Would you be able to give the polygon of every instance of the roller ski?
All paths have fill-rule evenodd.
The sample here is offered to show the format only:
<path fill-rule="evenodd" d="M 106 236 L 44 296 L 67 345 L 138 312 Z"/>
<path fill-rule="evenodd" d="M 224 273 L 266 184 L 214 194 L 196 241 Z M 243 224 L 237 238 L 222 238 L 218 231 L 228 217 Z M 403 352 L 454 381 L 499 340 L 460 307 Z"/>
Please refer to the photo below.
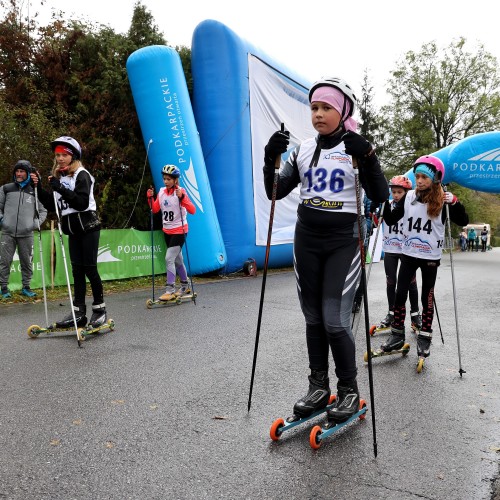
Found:
<path fill-rule="evenodd" d="M 105 330 L 113 331 L 115 322 L 111 319 L 107 320 L 106 311 L 103 303 L 97 306 L 93 306 L 93 313 L 90 321 L 87 325 L 87 320 L 85 306 L 73 306 L 75 318 L 72 313 L 69 314 L 59 322 L 54 323 L 47 327 L 41 327 L 37 325 L 33 325 L 29 327 L 27 332 L 29 337 L 36 338 L 41 334 L 45 334 L 50 335 L 54 333 L 75 331 L 75 320 L 77 328 L 76 329 L 78 341 L 83 342 L 87 336 L 99 333 Z"/>
<path fill-rule="evenodd" d="M 375 358 L 385 356 L 396 354 L 400 354 L 404 357 L 407 355 L 410 349 L 410 344 L 405 343 L 405 336 L 403 330 L 399 330 L 392 328 L 391 330 L 391 334 L 387 340 L 379 349 L 375 350 L 371 350 L 371 358 Z M 364 361 L 368 363 L 368 352 L 365 352 L 364 357 Z"/>
<path fill-rule="evenodd" d="M 367 411 L 365 400 L 360 399 L 357 384 L 355 380 L 347 382 L 339 382 L 337 386 L 338 390 L 335 404 L 327 410 L 327 421 L 321 426 L 317 425 L 312 428 L 309 439 L 310 446 L 314 449 L 319 449 L 323 440 L 335 433 L 356 419 L 364 419 Z"/>
<path fill-rule="evenodd" d="M 305 423 L 326 412 L 335 406 L 336 395 L 331 395 L 329 384 L 329 380 L 327 371 L 317 370 L 312 370 L 309 379 L 309 386 L 308 393 L 296 402 L 293 409 L 293 414 L 285 419 L 281 418 L 276 419 L 271 426 L 270 431 L 270 436 L 273 441 L 278 441 L 284 432 Z"/>
<path fill-rule="evenodd" d="M 390 331 L 392 321 L 393 321 L 394 317 L 393 312 L 389 311 L 385 318 L 377 325 L 372 325 L 370 328 L 369 332 L 371 336 L 372 336 L 379 333 L 386 333 Z"/>
<path fill-rule="evenodd" d="M 157 300 L 151 299 L 146 300 L 146 306 L 149 310 L 155 306 L 160 306 L 179 305 L 190 300 L 195 301 L 197 294 L 193 292 L 187 283 L 181 282 L 179 290 L 175 291 L 175 286 L 171 285 L 167 285 L 166 292 L 162 295 Z"/>
<path fill-rule="evenodd" d="M 417 373 L 421 373 L 424 366 L 425 360 L 430 354 L 430 347 L 432 339 L 432 333 L 420 331 L 417 337 L 417 348 L 418 358 L 417 365 L 416 369 Z"/>

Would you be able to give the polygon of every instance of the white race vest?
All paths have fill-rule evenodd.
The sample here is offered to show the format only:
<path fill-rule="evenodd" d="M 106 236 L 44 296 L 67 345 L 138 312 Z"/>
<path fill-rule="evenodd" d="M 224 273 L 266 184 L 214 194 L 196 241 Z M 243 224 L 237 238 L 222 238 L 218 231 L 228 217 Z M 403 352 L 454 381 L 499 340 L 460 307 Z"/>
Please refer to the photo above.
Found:
<path fill-rule="evenodd" d="M 430 218 L 427 213 L 427 205 L 416 201 L 416 195 L 414 189 L 407 193 L 405 201 L 403 223 L 403 232 L 404 238 L 402 252 L 403 254 L 418 258 L 432 260 L 439 260 L 441 257 L 444 240 L 445 227 L 441 218 L 441 213 L 436 217 Z"/>
<path fill-rule="evenodd" d="M 404 217 L 393 225 L 389 226 L 384 220 L 383 225 L 383 253 L 402 254 L 403 234 L 403 223 Z M 393 208 L 394 200 L 390 202 L 391 211 Z"/>
<path fill-rule="evenodd" d="M 345 147 L 343 142 L 330 149 L 321 151 L 317 166 L 309 168 L 317 144 L 315 138 L 310 138 L 302 143 L 297 158 L 297 163 L 301 181 L 300 190 L 300 197 L 303 205 L 321 210 L 348 213 L 357 213 L 357 209 L 354 171 L 351 157 L 345 153 Z M 363 189 L 360 194 L 363 200 Z"/>
<path fill-rule="evenodd" d="M 180 207 L 180 200 L 174 189 L 171 194 L 167 194 L 167 188 L 165 187 L 160 190 L 158 194 L 158 199 L 162 216 L 163 229 L 169 230 L 182 227 L 181 218 L 182 213 L 182 220 L 185 224 L 187 212 L 185 207 Z"/>
<path fill-rule="evenodd" d="M 70 190 L 74 192 L 77 177 L 80 172 L 84 171 L 88 173 L 91 179 L 91 187 L 89 195 L 89 204 L 87 208 L 82 211 L 96 210 L 96 204 L 93 193 L 94 189 L 94 184 L 95 178 L 83 167 L 79 167 L 72 176 L 64 176 L 60 178 L 61 185 Z M 70 208 L 65 200 L 61 196 L 58 192 L 55 193 L 61 216 L 68 215 L 72 213 L 81 212 L 81 211 Z"/>

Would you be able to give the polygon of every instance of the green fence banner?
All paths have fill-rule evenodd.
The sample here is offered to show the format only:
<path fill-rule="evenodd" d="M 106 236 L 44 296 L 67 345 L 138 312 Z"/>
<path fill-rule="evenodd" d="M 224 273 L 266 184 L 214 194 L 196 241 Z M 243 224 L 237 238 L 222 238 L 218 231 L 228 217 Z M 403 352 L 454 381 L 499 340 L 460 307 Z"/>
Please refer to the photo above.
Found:
<path fill-rule="evenodd" d="M 152 275 L 153 266 L 155 275 L 164 274 L 166 270 L 165 256 L 166 252 L 166 245 L 162 230 L 153 231 L 153 241 L 151 231 L 140 231 L 133 229 L 121 229 L 117 230 L 101 230 L 98 253 L 98 268 L 102 280 L 111 280 Z M 41 232 L 42 242 L 42 254 L 44 265 L 45 281 L 46 287 L 66 285 L 66 278 L 63 258 L 58 230 L 53 231 L 47 230 Z M 35 231 L 34 236 L 33 263 L 33 276 L 30 287 L 36 289 L 42 288 L 42 277 L 40 255 L 39 235 Z M 11 267 L 11 273 L 8 287 L 13 291 L 22 289 L 20 262 L 16 251 Z M 63 240 L 70 283 L 73 284 L 72 269 L 68 245 L 68 237 L 63 234 Z M 51 272 L 51 261 L 53 266 L 54 272 Z"/>
<path fill-rule="evenodd" d="M 119 229 L 117 230 L 101 230 L 98 253 L 98 269 L 102 280 L 112 280 L 143 276 L 148 276 L 152 274 L 152 258 L 154 258 L 154 275 L 166 273 L 165 255 L 167 250 L 162 230 L 154 231 L 152 240 L 150 231 L 140 231 L 133 229 Z M 59 237 L 56 232 L 55 238 L 56 262 L 54 277 L 55 286 L 66 284 L 66 280 Z M 63 235 L 64 246 L 71 284 L 73 282 L 67 235 Z"/>

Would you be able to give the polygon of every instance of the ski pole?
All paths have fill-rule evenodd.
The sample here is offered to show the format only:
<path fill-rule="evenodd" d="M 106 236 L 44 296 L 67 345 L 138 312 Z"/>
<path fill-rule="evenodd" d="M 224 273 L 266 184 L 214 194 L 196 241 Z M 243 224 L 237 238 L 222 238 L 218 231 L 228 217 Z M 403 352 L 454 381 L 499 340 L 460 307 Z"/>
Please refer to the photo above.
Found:
<path fill-rule="evenodd" d="M 442 342 L 444 345 L 444 340 L 442 330 L 439 316 L 437 306 L 435 299 L 435 297 L 433 294 L 433 300 L 434 308 L 436 313 L 436 317 L 437 319 L 441 337 Z"/>
<path fill-rule="evenodd" d="M 35 214 L 37 221 L 37 226 L 39 238 L 39 255 L 41 266 L 42 284 L 46 324 L 47 328 L 49 325 L 47 303 L 46 287 L 44 267 L 42 248 L 42 238 L 40 221 L 39 208 L 38 194 L 37 185 L 34 186 L 35 200 Z"/>
<path fill-rule="evenodd" d="M 55 211 L 57 220 L 58 230 L 64 266 L 69 298 L 70 302 L 72 315 L 78 343 L 78 346 L 81 347 L 80 335 L 78 328 L 74 309 L 73 304 L 73 300 L 69 276 L 67 263 L 62 231 L 57 197 L 55 191 L 53 194 L 55 207 Z"/>
<path fill-rule="evenodd" d="M 361 220 L 361 197 L 358 165 L 356 158 L 352 157 L 352 161 L 355 177 L 355 185 L 358 220 L 358 236 L 360 252 L 361 266 L 361 283 L 363 294 L 363 299 L 365 322 L 365 328 L 367 352 L 371 354 L 371 341 L 368 308 L 367 286 L 366 277 L 365 254 Z M 373 436 L 373 448 L 374 456 L 377 457 L 376 421 L 375 416 L 375 404 L 373 378 L 372 361 L 371 355 L 368 355 L 368 372 L 369 380 L 370 400 L 372 409 L 371 413 Z"/>
<path fill-rule="evenodd" d="M 277 156 L 275 163 L 275 169 L 273 181 L 269 222 L 266 247 L 263 272 L 258 317 L 254 351 L 250 387 L 248 401 L 247 410 L 250 411 L 257 357 L 261 324 L 264 298 L 267 274 L 271 240 L 275 206 L 278 182 L 279 178 L 279 171 L 281 160 L 281 156 Z M 284 123 L 281 123 L 281 132 L 285 132 Z"/>
<path fill-rule="evenodd" d="M 187 235 L 184 228 L 184 224 L 182 212 L 181 200 L 179 198 L 179 208 L 181 221 L 182 231 L 183 229 L 184 240 L 186 251 L 186 255 L 188 266 L 188 270 L 190 281 L 191 286 L 191 290 L 193 298 L 192 299 L 194 303 L 195 306 L 196 304 L 196 297 L 193 284 L 192 277 L 190 262 L 188 248 L 187 239 Z"/>
<path fill-rule="evenodd" d="M 460 377 L 462 377 L 462 374 L 467 372 L 462 368 L 461 358 L 461 354 L 459 332 L 458 316 L 457 307 L 456 292 L 454 270 L 453 259 L 453 255 L 452 248 L 450 248 L 450 264 L 451 268 L 452 284 L 454 304 L 455 321 L 456 325 L 457 343 L 458 349 L 459 371 Z M 450 241 L 451 239 L 451 228 L 449 212 L 449 206 L 445 202 L 447 222 L 446 220 Z M 446 186 L 443 186 L 445 193 L 447 190 Z"/>
<path fill-rule="evenodd" d="M 153 200 L 154 196 L 150 196 L 148 200 L 150 207 L 150 219 L 151 241 L 151 245 L 152 267 L 152 301 L 155 302 L 155 284 L 154 261 L 154 232 L 153 206 Z M 151 185 L 149 189 L 153 189 Z"/>
<path fill-rule="evenodd" d="M 375 251 L 378 239 L 379 232 L 383 221 L 383 215 L 381 215 L 377 228 L 377 230 L 375 234 L 375 238 L 371 255 L 372 257 L 368 266 L 368 271 L 366 279 L 366 286 L 368 286 L 372 266 L 373 262 L 373 255 Z M 362 302 L 359 312 L 354 314 L 352 320 L 351 325 L 351 329 L 354 337 L 356 337 L 357 332 L 361 316 L 361 310 L 363 306 Z M 381 209 L 381 214 L 383 214 L 383 210 L 386 202 L 384 202 Z M 373 222 L 373 214 L 372 216 L 372 224 Z"/>

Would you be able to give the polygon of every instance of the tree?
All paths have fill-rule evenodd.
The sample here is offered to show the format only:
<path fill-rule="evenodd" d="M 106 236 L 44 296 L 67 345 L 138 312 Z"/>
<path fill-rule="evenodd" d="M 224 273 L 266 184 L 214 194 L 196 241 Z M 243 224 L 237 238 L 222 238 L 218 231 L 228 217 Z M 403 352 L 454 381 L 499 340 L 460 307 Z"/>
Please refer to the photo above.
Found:
<path fill-rule="evenodd" d="M 386 140 L 386 148 L 383 156 L 384 164 L 402 173 L 409 169 L 417 157 L 438 150 L 467 136 L 496 129 L 500 126 L 500 75 L 498 63 L 495 57 L 485 51 L 484 46 L 480 45 L 474 54 L 466 50 L 466 40 L 461 37 L 458 41 L 451 43 L 441 54 L 435 42 L 424 44 L 419 52 L 410 51 L 391 74 L 387 91 L 391 99 L 390 103 L 382 108 L 382 113 L 386 118 L 384 125 Z"/>

